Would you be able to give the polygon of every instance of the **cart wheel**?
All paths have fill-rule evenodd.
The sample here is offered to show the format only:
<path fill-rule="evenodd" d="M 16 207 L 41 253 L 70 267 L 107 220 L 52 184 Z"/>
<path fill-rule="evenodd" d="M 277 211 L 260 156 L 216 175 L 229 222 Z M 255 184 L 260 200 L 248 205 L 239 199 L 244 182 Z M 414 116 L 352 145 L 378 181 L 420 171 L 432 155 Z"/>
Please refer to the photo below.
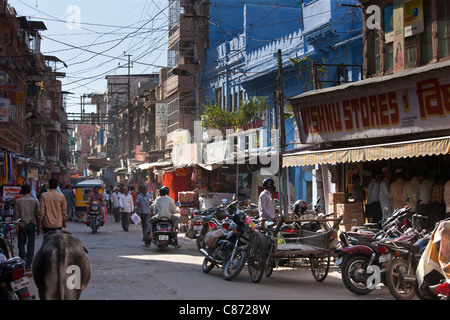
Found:
<path fill-rule="evenodd" d="M 262 236 L 259 232 L 255 232 L 251 235 L 248 247 L 248 269 L 251 280 L 255 283 L 260 282 L 264 273 L 264 266 L 265 262 L 264 255 L 264 245 Z"/>
<path fill-rule="evenodd" d="M 330 254 L 331 253 L 327 252 L 326 253 L 316 254 L 311 254 L 310 257 L 310 265 L 311 271 L 316 281 L 320 282 L 324 281 L 328 274 L 329 269 L 330 265 Z"/>

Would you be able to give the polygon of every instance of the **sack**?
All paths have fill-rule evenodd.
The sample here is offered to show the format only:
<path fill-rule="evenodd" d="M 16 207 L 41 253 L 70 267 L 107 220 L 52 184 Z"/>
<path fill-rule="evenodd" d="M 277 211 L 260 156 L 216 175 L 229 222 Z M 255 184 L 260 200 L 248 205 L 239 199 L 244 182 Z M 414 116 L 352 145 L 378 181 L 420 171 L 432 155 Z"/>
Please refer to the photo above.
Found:
<path fill-rule="evenodd" d="M 141 218 L 135 213 L 134 212 L 132 216 L 131 214 L 131 219 L 135 224 L 139 224 L 141 222 Z"/>
<path fill-rule="evenodd" d="M 192 239 L 196 238 L 195 237 L 195 232 L 193 226 L 191 225 L 188 229 L 185 234 L 185 237 Z"/>
<path fill-rule="evenodd" d="M 208 232 L 205 236 L 205 243 L 207 247 L 211 248 L 215 248 L 219 239 L 225 234 L 223 230 L 220 228 Z"/>

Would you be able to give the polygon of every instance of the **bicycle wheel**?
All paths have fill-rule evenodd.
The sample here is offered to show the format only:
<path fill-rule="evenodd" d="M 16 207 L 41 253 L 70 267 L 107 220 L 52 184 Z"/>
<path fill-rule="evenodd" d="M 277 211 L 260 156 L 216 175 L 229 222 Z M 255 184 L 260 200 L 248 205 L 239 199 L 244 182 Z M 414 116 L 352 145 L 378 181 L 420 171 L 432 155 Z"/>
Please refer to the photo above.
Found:
<path fill-rule="evenodd" d="M 248 269 L 250 277 L 253 283 L 257 283 L 261 280 L 264 273 L 264 266 L 265 262 L 264 251 L 264 245 L 263 238 L 259 232 L 254 232 L 251 236 L 248 247 Z"/>
<path fill-rule="evenodd" d="M 326 252 L 324 253 L 311 254 L 310 257 L 310 265 L 311 271 L 316 281 L 320 282 L 324 281 L 328 274 L 330 265 L 330 252 Z"/>

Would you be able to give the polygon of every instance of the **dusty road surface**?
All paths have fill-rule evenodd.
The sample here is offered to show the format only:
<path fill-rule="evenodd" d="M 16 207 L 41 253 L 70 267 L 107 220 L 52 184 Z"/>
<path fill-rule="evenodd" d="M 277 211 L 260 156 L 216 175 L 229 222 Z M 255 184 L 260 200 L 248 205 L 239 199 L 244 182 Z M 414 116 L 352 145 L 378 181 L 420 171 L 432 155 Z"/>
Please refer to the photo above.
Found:
<path fill-rule="evenodd" d="M 91 280 L 81 296 L 81 300 L 187 300 L 203 301 L 208 300 L 232 301 L 253 300 L 364 300 L 394 300 L 387 289 L 383 287 L 366 296 L 356 296 L 346 289 L 336 268 L 332 267 L 329 276 L 321 283 L 315 281 L 309 269 L 276 269 L 270 278 L 263 277 L 260 283 L 256 284 L 251 281 L 246 267 L 233 281 L 226 281 L 222 278 L 221 269 L 217 268 L 206 274 L 201 271 L 201 264 L 204 258 L 198 251 L 195 241 L 184 237 L 184 233 L 179 235 L 180 249 L 169 248 L 168 252 L 161 252 L 153 245 L 148 248 L 143 248 L 141 225 L 130 225 L 130 232 L 123 232 L 119 223 L 109 221 L 97 234 L 90 234 L 90 228 L 81 223 L 68 222 L 66 230 L 81 240 L 83 244 L 88 250 L 92 268 Z M 42 234 L 36 240 L 36 251 L 41 246 Z M 32 293 L 39 299 L 33 280 Z"/>

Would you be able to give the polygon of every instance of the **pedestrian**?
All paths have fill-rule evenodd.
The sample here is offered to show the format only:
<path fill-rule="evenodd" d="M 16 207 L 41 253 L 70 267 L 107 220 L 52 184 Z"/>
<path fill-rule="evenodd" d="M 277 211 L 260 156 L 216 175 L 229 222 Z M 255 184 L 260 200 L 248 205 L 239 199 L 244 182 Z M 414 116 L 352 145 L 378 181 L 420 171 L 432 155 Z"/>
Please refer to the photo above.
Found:
<path fill-rule="evenodd" d="M 41 195 L 46 192 L 48 191 L 48 190 L 45 184 L 44 183 L 41 187 L 41 188 L 37 196 L 37 198 L 40 202 Z"/>
<path fill-rule="evenodd" d="M 37 199 L 31 196 L 31 188 L 29 184 L 24 184 L 21 189 L 22 191 L 23 197 L 18 199 L 15 203 L 13 219 L 16 220 L 20 219 L 18 230 L 18 243 L 19 255 L 26 263 L 26 271 L 31 270 L 32 261 L 34 256 L 35 237 L 36 227 L 36 223 L 38 219 L 39 207 L 39 203 Z"/>
<path fill-rule="evenodd" d="M 277 222 L 277 218 L 275 210 L 275 205 L 272 197 L 272 193 L 276 191 L 275 183 L 273 179 L 267 177 L 263 182 L 263 187 L 264 189 L 259 196 L 258 207 L 259 215 L 259 219 L 262 223 L 265 221 L 271 221 L 275 223 Z"/>
<path fill-rule="evenodd" d="M 75 200 L 74 195 L 72 190 L 71 190 L 69 185 L 65 185 L 65 187 L 63 191 L 62 192 L 66 199 L 67 205 L 67 217 L 68 221 L 72 221 L 73 217 L 73 211 L 75 207 Z"/>
<path fill-rule="evenodd" d="M 52 231 L 59 230 L 66 227 L 67 211 L 67 205 L 65 197 L 63 194 L 57 192 L 58 182 L 54 177 L 49 180 L 49 186 L 50 190 L 42 194 L 40 199 L 39 210 L 38 233 L 42 230 L 45 233 Z"/>
<path fill-rule="evenodd" d="M 150 217 L 150 207 L 152 203 L 152 195 L 147 189 L 146 185 L 141 185 L 139 189 L 140 193 L 137 197 L 136 203 L 137 207 L 137 212 L 141 219 L 141 223 L 143 234 L 144 247 L 148 247 L 150 243 L 147 232 L 147 221 Z"/>
<path fill-rule="evenodd" d="M 120 221 L 121 201 L 122 193 L 119 192 L 119 187 L 116 187 L 114 191 L 111 196 L 112 208 L 112 214 L 114 217 L 115 222 L 119 222 Z"/>
<path fill-rule="evenodd" d="M 361 184 L 360 185 L 361 180 L 360 175 L 356 173 L 352 175 L 352 196 L 355 203 L 358 202 L 364 203 L 365 197 L 365 192 Z"/>
<path fill-rule="evenodd" d="M 394 210 L 402 209 L 405 205 L 403 195 L 403 189 L 405 181 L 403 179 L 403 175 L 404 171 L 403 168 L 399 167 L 395 169 L 394 173 L 394 177 L 395 181 L 392 182 L 390 186 L 390 195 L 393 202 L 393 206 Z"/>
<path fill-rule="evenodd" d="M 405 175 L 405 182 L 403 188 L 403 197 L 405 204 L 405 205 L 410 207 L 412 212 L 415 212 L 418 201 L 418 192 L 420 184 L 416 173 L 411 172 L 411 170 L 408 170 Z"/>
<path fill-rule="evenodd" d="M 368 194 L 367 203 L 365 207 L 365 215 L 367 222 L 372 223 L 378 223 L 382 218 L 382 214 L 381 205 L 379 200 L 380 194 L 380 176 L 378 170 L 373 170 L 371 174 L 372 174 L 372 179 L 368 186 Z"/>
<path fill-rule="evenodd" d="M 444 188 L 444 194 L 443 196 L 445 204 L 446 209 L 445 212 L 445 218 L 450 218 L 450 180 L 449 180 L 445 183 Z M 449 178 L 448 176 L 447 178 Z"/>
<path fill-rule="evenodd" d="M 122 227 L 124 231 L 128 231 L 129 227 L 130 219 L 131 215 L 134 210 L 134 205 L 133 198 L 130 193 L 129 195 L 129 189 L 125 185 L 123 189 L 124 193 L 121 197 L 120 202 L 121 200 L 121 213 Z"/>
<path fill-rule="evenodd" d="M 383 178 L 381 182 L 380 183 L 380 188 L 379 199 L 382 212 L 383 218 L 384 219 L 388 218 L 393 212 L 393 203 L 392 199 L 390 195 L 391 173 L 390 169 L 388 167 L 384 167 L 382 170 Z"/>
<path fill-rule="evenodd" d="M 134 207 L 136 208 L 136 202 L 138 194 L 135 190 L 135 187 L 133 186 L 130 186 L 129 188 L 131 196 L 132 195 Z"/>
<path fill-rule="evenodd" d="M 425 205 L 429 203 L 430 201 L 433 188 L 434 184 L 434 180 L 427 176 L 423 171 L 419 173 L 417 178 L 420 183 L 418 190 L 418 205 Z"/>

